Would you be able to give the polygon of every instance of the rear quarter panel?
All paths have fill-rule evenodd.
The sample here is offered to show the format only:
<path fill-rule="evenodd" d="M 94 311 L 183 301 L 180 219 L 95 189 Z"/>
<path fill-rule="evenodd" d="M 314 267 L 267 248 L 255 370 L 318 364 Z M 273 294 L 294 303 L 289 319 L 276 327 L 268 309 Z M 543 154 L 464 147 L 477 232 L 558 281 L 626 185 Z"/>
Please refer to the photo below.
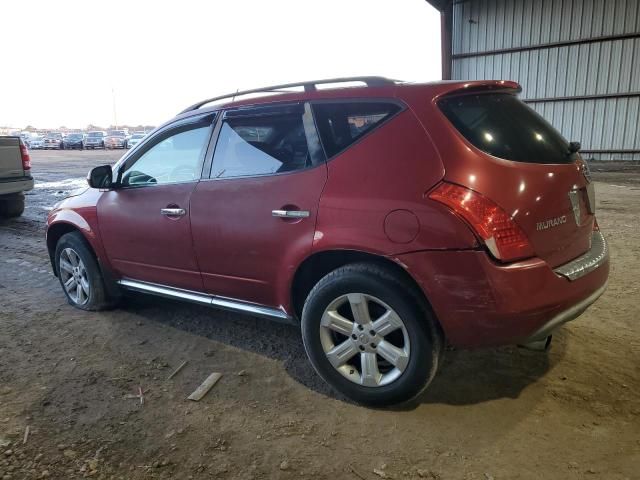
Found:
<path fill-rule="evenodd" d="M 328 162 L 328 179 L 321 198 L 313 251 L 336 249 L 354 249 L 382 255 L 390 255 L 416 250 L 470 248 L 476 245 L 476 239 L 469 229 L 446 208 L 427 199 L 426 192 L 444 177 L 444 168 L 436 149 L 415 115 L 408 108 Z"/>

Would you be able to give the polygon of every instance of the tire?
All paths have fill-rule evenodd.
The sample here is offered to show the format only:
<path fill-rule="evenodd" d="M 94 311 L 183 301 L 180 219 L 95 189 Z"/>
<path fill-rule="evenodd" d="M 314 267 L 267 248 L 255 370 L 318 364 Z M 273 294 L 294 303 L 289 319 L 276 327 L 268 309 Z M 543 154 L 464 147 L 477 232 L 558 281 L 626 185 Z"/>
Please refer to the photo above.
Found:
<path fill-rule="evenodd" d="M 69 303 L 76 308 L 89 311 L 97 311 L 107 309 L 114 306 L 116 299 L 110 298 L 107 292 L 101 270 L 87 242 L 79 232 L 71 232 L 62 236 L 57 243 L 55 253 L 55 266 L 62 289 Z M 73 276 L 76 292 L 74 295 L 72 287 L 70 293 L 65 285 Z M 75 274 L 69 271 L 68 267 L 80 269 Z M 77 279 L 82 284 L 88 287 L 79 289 Z M 67 263 L 66 267 L 63 262 Z"/>
<path fill-rule="evenodd" d="M 391 271 L 373 264 L 359 263 L 345 266 L 333 271 L 320 280 L 310 292 L 304 304 L 302 316 L 302 335 L 305 349 L 311 363 L 318 374 L 330 385 L 345 396 L 359 403 L 372 406 L 386 406 L 410 401 L 421 394 L 429 385 L 436 373 L 443 344 L 439 328 L 426 302 L 415 289 Z M 358 321 L 353 311 L 363 304 L 367 305 L 367 313 L 361 319 L 370 316 L 372 323 Z M 327 326 L 328 311 L 338 315 L 341 333 Z M 336 352 L 335 347 L 344 347 L 339 350 L 351 356 L 345 361 L 337 355 L 331 356 L 339 366 L 334 367 L 327 353 Z M 395 318 L 394 328 L 378 321 L 383 314 L 387 318 Z M 364 360 L 369 365 L 376 365 L 366 369 L 374 375 L 363 375 Z M 389 342 L 397 349 L 390 349 Z"/>
<path fill-rule="evenodd" d="M 22 215 L 25 209 L 25 197 L 23 193 L 17 193 L 13 194 L 0 196 L 0 217 L 11 218 L 18 217 Z"/>

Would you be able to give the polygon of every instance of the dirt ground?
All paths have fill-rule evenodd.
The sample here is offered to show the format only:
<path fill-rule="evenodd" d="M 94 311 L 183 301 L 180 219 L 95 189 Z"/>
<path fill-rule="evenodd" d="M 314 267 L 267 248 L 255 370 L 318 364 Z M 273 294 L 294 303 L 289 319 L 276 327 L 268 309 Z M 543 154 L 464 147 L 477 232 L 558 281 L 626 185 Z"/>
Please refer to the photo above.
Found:
<path fill-rule="evenodd" d="M 44 221 L 47 209 L 81 182 L 90 166 L 114 161 L 122 152 L 31 152 L 37 187 L 27 196 L 27 212 L 19 219 L 0 222 L 0 479 L 56 478 L 181 479 L 382 479 L 638 479 L 640 470 L 640 167 L 614 173 L 594 166 L 600 224 L 611 246 L 612 268 L 609 289 L 583 316 L 558 331 L 547 355 L 509 347 L 480 351 L 448 351 L 444 364 L 426 395 L 411 407 L 380 410 L 359 407 L 336 395 L 317 377 L 306 360 L 298 328 L 151 297 L 131 296 L 119 310 L 91 314 L 69 307 L 50 268 L 44 241 Z M 225 375 L 201 402 L 191 402 L 185 399 L 213 370 Z M 166 378 L 185 359 L 188 363 L 171 381 Z M 144 405 L 135 396 L 140 386 L 144 392 Z"/>

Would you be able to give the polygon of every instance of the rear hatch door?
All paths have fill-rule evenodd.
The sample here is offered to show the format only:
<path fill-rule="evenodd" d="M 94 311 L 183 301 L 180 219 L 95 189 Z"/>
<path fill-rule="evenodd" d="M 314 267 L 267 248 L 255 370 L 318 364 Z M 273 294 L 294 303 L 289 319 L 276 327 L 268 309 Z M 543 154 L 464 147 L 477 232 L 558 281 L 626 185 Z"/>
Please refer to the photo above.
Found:
<path fill-rule="evenodd" d="M 587 166 L 577 153 L 570 151 L 570 144 L 543 118 L 517 98 L 514 92 L 496 92 L 488 91 L 445 97 L 437 103 L 441 110 L 465 140 L 468 162 L 454 162 L 450 170 L 445 159 L 446 179 L 463 185 L 489 198 L 507 212 L 526 234 L 536 255 L 554 267 L 565 263 L 579 256 L 589 249 L 594 222 L 595 196 Z"/>
<path fill-rule="evenodd" d="M 0 137 L 0 179 L 14 178 L 24 176 L 24 174 L 20 149 L 20 137 Z"/>

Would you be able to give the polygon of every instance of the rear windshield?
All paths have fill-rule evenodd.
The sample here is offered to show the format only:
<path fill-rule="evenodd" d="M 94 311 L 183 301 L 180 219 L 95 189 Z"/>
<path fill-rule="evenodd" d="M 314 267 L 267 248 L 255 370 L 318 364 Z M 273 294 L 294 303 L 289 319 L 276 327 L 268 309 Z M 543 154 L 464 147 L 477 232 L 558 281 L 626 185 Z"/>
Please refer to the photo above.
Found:
<path fill-rule="evenodd" d="M 487 94 L 467 95 L 440 100 L 439 105 L 442 111 L 464 137 L 476 147 L 493 156 L 513 161 L 544 164 L 556 164 L 571 163 L 574 159 L 569 150 L 569 144 L 549 123 L 515 96 L 507 93 L 493 93 Z"/>

